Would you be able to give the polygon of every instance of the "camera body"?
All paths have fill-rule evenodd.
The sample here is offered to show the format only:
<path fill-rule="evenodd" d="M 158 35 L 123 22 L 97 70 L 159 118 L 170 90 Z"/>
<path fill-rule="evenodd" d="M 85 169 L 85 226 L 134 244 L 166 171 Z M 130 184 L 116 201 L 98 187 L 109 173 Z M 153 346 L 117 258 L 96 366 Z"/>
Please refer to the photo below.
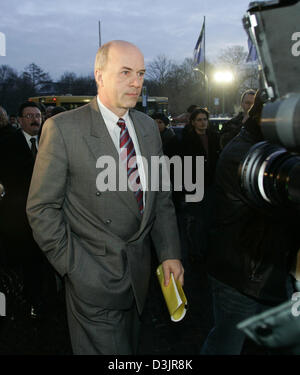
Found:
<path fill-rule="evenodd" d="M 275 206 L 300 208 L 300 56 L 300 0 L 272 1 L 265 2 L 252 2 L 243 20 L 244 26 L 252 42 L 256 49 L 259 62 L 260 82 L 260 98 L 263 103 L 260 124 L 262 132 L 266 141 L 253 145 L 240 165 L 240 183 L 246 198 L 253 204 L 257 206 Z M 300 292 L 296 292 L 292 295 L 292 300 L 246 320 L 240 323 L 237 327 L 258 344 L 274 349 L 280 348 L 287 354 L 300 354 L 300 343 L 299 339 L 300 321 L 298 317 L 298 309 L 295 313 L 295 303 L 300 306 Z M 294 287 L 300 291 L 299 281 Z M 300 266 L 297 261 L 296 267 Z"/>
<path fill-rule="evenodd" d="M 241 163 L 240 172 L 240 182 L 245 196 L 254 204 L 258 206 L 275 205 L 283 206 L 290 205 L 300 207 L 300 66 L 300 27 L 299 23 L 300 7 L 300 0 L 273 0 L 262 2 L 253 2 L 249 4 L 249 8 L 243 19 L 244 28 L 256 50 L 259 63 L 260 87 L 260 100 L 264 103 L 260 120 L 260 126 L 266 142 L 261 142 L 253 146 Z"/>
<path fill-rule="evenodd" d="M 300 5 L 299 0 L 294 0 L 278 1 L 252 2 L 249 5 L 249 9 L 243 19 L 244 27 L 256 49 L 259 62 L 259 70 L 261 74 L 261 88 L 265 90 L 266 100 L 279 100 L 289 93 L 295 93 L 300 94 L 300 80 L 296 79 L 300 72 L 300 32 L 299 21 Z"/>

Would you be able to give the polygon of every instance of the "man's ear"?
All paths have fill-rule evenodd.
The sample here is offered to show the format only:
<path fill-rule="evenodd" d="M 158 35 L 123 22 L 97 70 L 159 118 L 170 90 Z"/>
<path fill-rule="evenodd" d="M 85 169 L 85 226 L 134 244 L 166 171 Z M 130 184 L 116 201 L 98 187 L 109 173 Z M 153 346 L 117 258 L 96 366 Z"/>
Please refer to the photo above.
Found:
<path fill-rule="evenodd" d="M 98 69 L 96 69 L 94 73 L 95 80 L 97 84 L 97 86 L 101 87 L 103 86 L 102 71 Z"/>

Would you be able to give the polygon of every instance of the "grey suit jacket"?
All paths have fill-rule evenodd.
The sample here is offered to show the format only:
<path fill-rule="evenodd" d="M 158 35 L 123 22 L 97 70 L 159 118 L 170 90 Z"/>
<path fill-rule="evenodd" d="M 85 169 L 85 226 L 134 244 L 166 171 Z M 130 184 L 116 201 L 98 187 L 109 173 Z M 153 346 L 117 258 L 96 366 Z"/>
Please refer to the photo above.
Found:
<path fill-rule="evenodd" d="M 150 273 L 150 236 L 153 241 L 160 261 L 180 258 L 180 249 L 176 218 L 170 192 L 146 192 L 146 201 L 144 215 L 140 215 L 134 194 L 130 191 L 110 191 L 98 192 L 96 185 L 96 179 L 101 169 L 96 168 L 96 161 L 101 156 L 108 155 L 118 160 L 119 156 L 100 113 L 95 97 L 92 102 L 80 108 L 60 114 L 47 120 L 43 129 L 27 202 L 27 213 L 35 239 L 54 267 L 62 276 L 66 275 L 74 296 L 94 306 L 113 309 L 125 309 L 131 306 L 134 294 L 140 313 L 145 301 Z M 130 114 L 136 131 L 141 153 L 150 162 L 151 155 L 162 155 L 162 147 L 159 132 L 153 120 L 141 112 L 131 110 Z"/>

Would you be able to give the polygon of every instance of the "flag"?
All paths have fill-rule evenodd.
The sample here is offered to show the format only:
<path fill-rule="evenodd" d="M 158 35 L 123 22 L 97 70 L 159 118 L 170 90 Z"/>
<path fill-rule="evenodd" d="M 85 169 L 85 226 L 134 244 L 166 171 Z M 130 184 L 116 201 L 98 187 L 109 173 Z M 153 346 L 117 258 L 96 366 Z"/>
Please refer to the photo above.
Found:
<path fill-rule="evenodd" d="M 205 22 L 203 22 L 203 25 L 198 39 L 194 49 L 194 56 L 193 65 L 196 66 L 201 63 L 205 59 L 204 52 L 203 41 L 205 29 Z"/>
<path fill-rule="evenodd" d="M 254 44 L 252 42 L 250 36 L 248 38 L 248 55 L 246 61 L 247 62 L 252 62 L 257 60 L 258 58 L 256 48 Z"/>

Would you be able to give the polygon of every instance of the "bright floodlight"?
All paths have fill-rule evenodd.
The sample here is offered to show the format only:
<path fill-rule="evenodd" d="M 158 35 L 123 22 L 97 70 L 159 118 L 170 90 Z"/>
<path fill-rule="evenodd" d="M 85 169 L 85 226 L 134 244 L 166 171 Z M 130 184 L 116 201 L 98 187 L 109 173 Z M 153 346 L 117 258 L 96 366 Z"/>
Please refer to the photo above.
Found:
<path fill-rule="evenodd" d="M 234 78 L 232 72 L 228 71 L 219 71 L 215 73 L 214 76 L 215 81 L 222 83 L 223 82 L 232 82 Z"/>

